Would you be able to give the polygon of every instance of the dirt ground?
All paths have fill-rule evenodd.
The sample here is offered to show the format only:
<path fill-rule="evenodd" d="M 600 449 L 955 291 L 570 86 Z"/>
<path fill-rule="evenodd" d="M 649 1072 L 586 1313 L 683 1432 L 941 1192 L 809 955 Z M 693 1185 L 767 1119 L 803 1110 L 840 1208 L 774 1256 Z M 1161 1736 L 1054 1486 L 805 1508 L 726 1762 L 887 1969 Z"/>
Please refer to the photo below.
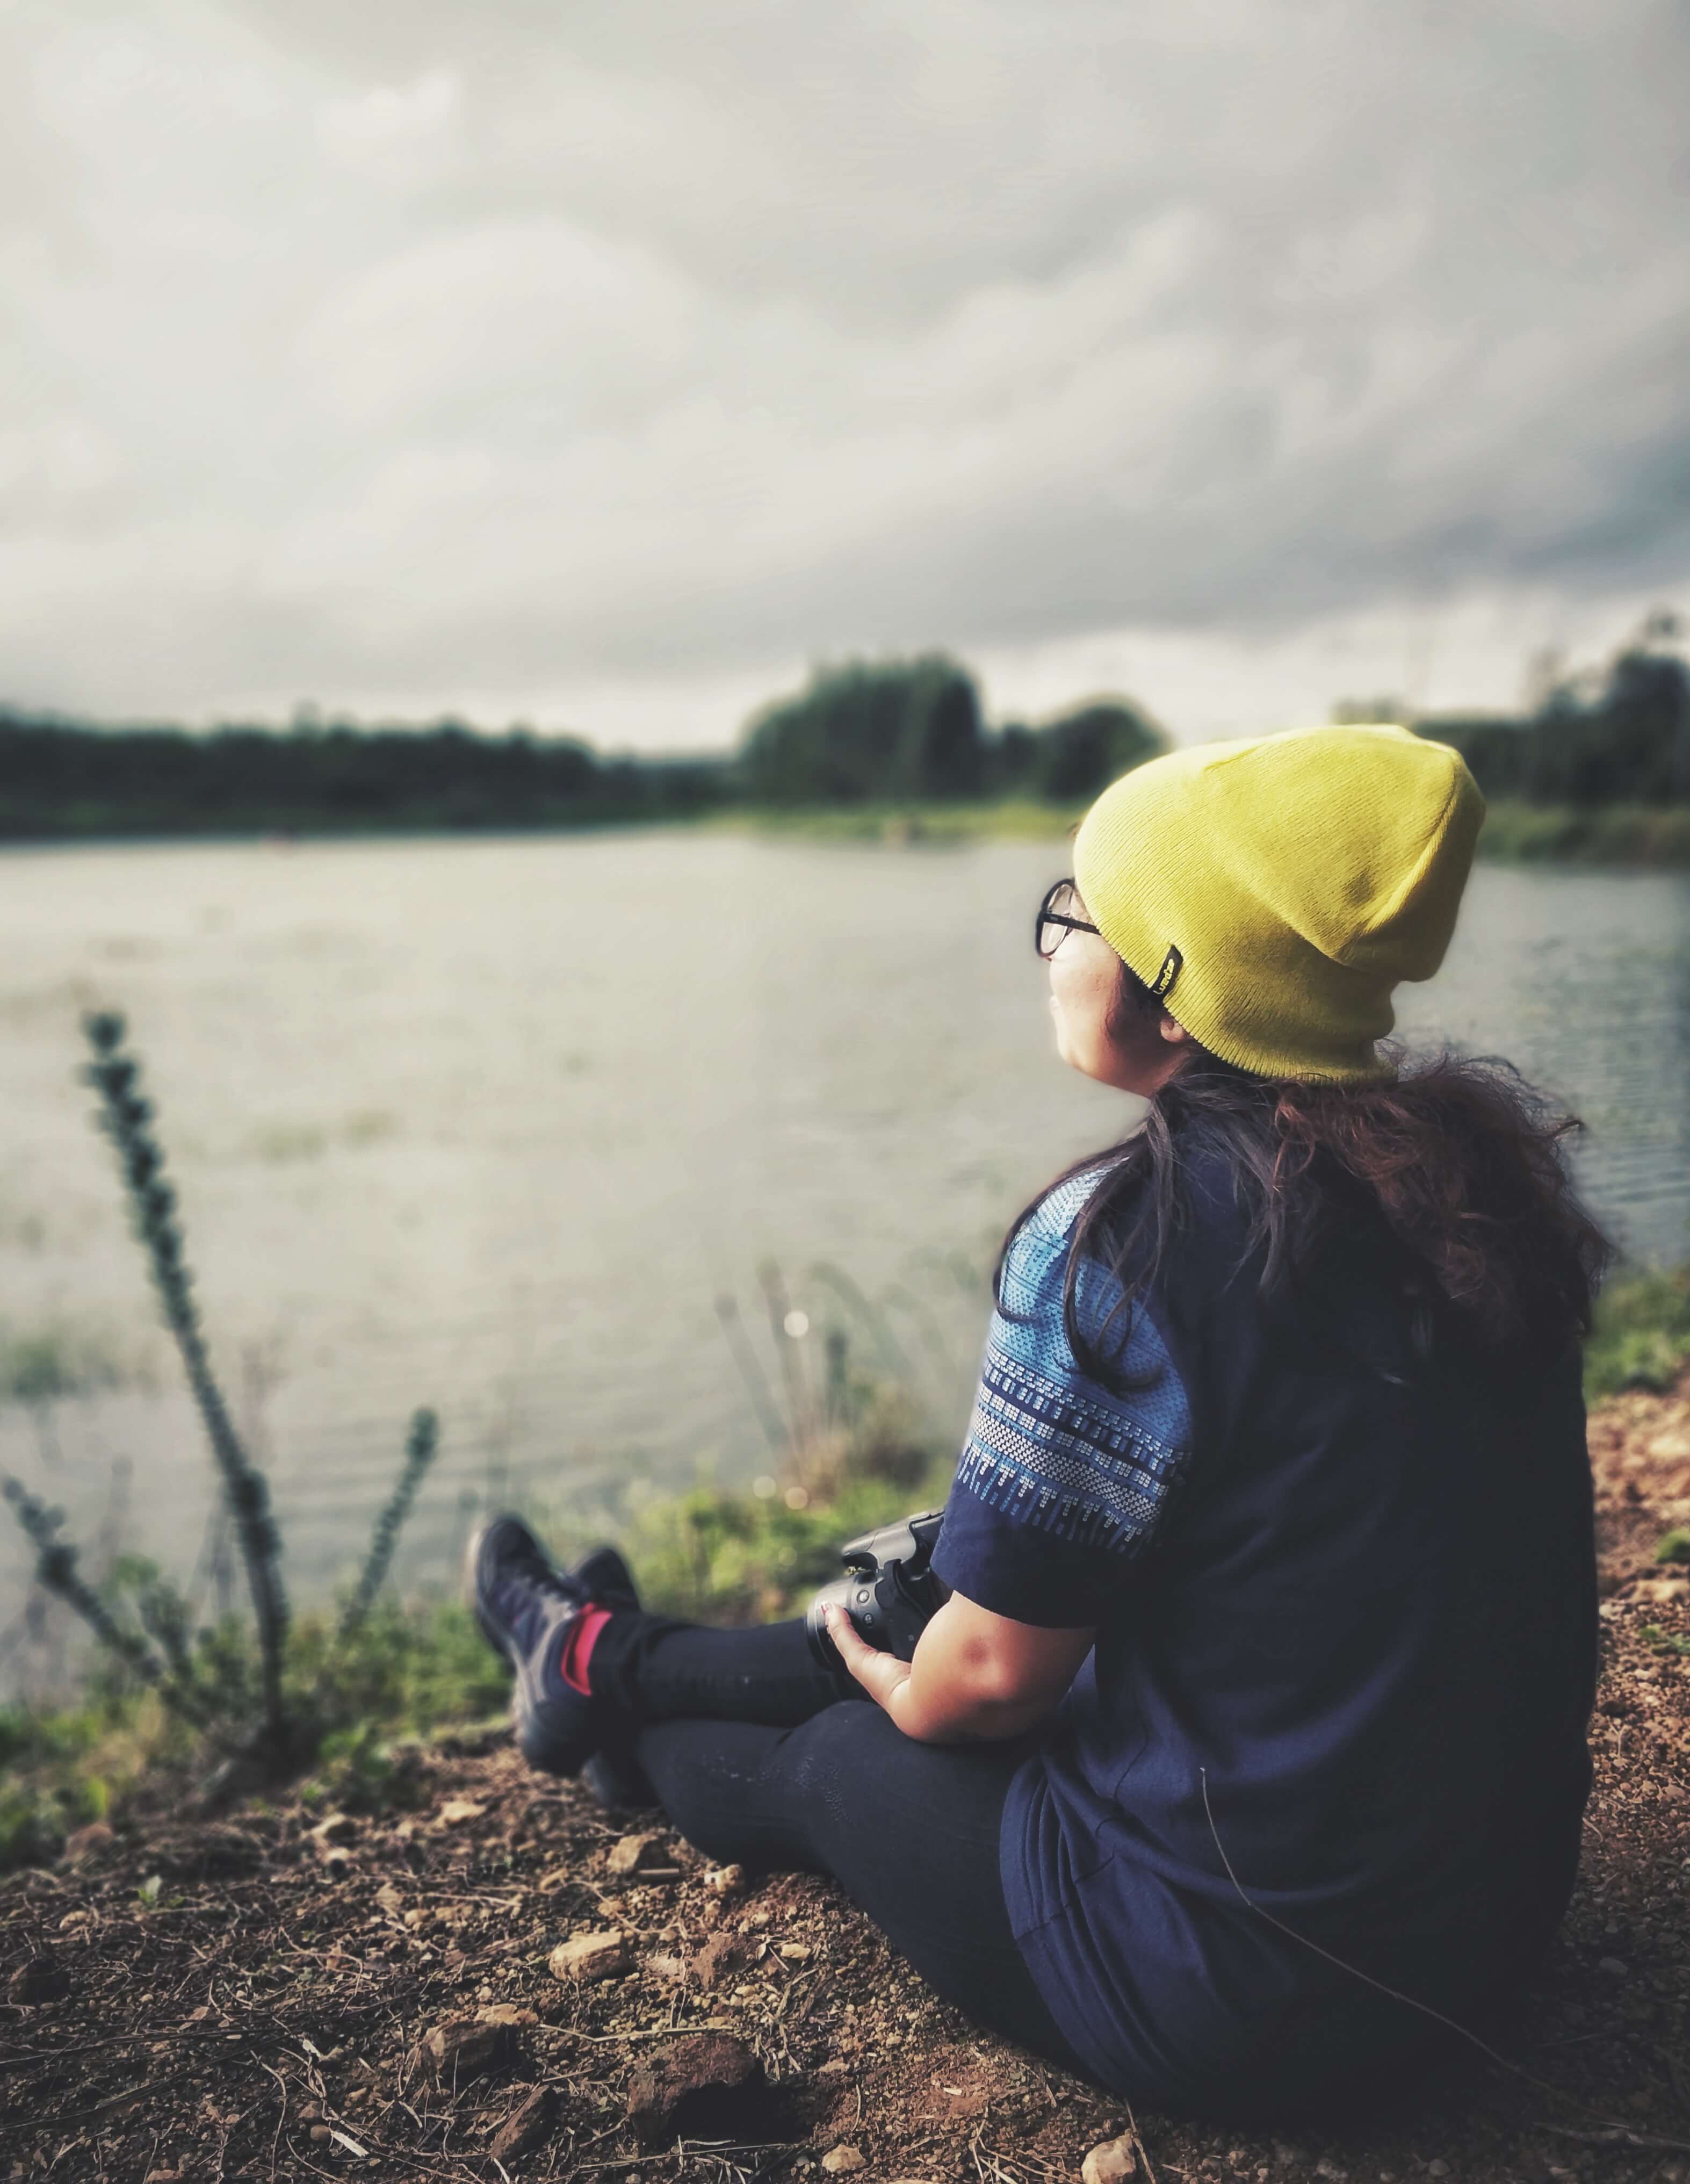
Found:
<path fill-rule="evenodd" d="M 1292 2138 L 1207 2130 L 1140 2113 L 987 2037 L 923 1989 L 831 1886 L 714 1873 L 670 1835 L 609 1820 L 579 1787 L 537 1781 L 492 1734 L 449 1741 L 415 1761 L 416 1807 L 401 1818 L 329 1817 L 294 1804 L 203 1820 L 163 1814 L 81 1831 L 57 1869 L 15 1875 L 0 1895 L 0 2178 L 175 2184 L 349 2176 L 386 2179 L 603 2178 L 610 2184 L 792 2177 L 1034 2184 L 1079 2176 L 1089 2148 L 1137 2131 L 1136 2173 L 1154 2179 L 1380 2180 L 1690 2179 L 1690 1577 L 1654 1564 L 1661 1533 L 1690 1521 L 1690 1378 L 1672 1396 L 1621 1397 L 1591 1424 L 1603 1539 L 1604 1674 L 1592 1737 L 1598 1775 L 1580 1892 L 1552 1964 L 1502 2040 L 1521 2078 L 1475 2056 L 1386 2118 Z M 1091 2181 L 1133 2173 L 1120 2157 Z"/>

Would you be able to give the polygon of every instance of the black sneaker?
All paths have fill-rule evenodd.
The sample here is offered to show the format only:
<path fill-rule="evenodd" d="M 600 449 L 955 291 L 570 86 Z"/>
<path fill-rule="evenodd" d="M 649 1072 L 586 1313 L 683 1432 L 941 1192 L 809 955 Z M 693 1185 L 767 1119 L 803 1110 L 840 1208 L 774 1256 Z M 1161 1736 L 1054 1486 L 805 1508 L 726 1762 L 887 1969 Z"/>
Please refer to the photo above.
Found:
<path fill-rule="evenodd" d="M 571 1573 L 556 1570 L 531 1531 L 518 1518 L 506 1514 L 492 1519 L 471 1539 L 466 1554 L 465 1585 L 483 1633 L 514 1668 L 513 1718 L 518 1747 L 535 1768 L 560 1776 L 575 1775 L 595 1751 L 598 1726 L 591 1700 L 564 1682 L 559 1663 L 568 1628 L 587 1607 L 623 1605 L 586 1577 L 590 1568 L 632 1604 L 632 1583 L 614 1550 L 601 1550 Z"/>
<path fill-rule="evenodd" d="M 636 1608 L 639 1605 L 635 1580 L 619 1550 L 607 1544 L 589 1552 L 566 1574 L 570 1579 L 585 1587 L 593 1603 L 611 1608 Z"/>

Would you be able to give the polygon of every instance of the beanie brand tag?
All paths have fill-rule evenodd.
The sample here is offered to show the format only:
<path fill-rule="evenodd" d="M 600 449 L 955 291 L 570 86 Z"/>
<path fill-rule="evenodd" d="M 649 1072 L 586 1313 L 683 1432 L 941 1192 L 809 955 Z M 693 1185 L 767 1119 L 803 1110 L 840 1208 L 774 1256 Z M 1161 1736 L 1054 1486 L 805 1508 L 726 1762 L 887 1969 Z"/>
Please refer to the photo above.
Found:
<path fill-rule="evenodd" d="M 1182 966 L 1183 960 L 1180 949 L 1170 944 L 1155 979 L 1149 989 L 1151 995 L 1159 1000 L 1164 998 L 1171 989 Z"/>

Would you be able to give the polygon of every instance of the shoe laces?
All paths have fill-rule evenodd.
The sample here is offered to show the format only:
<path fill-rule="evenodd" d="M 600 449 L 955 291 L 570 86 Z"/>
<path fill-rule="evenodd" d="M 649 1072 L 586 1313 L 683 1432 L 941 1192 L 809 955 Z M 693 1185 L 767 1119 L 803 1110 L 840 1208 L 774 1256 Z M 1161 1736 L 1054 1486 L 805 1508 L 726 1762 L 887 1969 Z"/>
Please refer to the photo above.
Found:
<path fill-rule="evenodd" d="M 492 1587 L 495 1607 L 525 1652 L 563 1619 L 553 1609 L 577 1610 L 585 1604 L 582 1590 L 557 1570 L 538 1552 L 519 1550 L 500 1559 Z"/>

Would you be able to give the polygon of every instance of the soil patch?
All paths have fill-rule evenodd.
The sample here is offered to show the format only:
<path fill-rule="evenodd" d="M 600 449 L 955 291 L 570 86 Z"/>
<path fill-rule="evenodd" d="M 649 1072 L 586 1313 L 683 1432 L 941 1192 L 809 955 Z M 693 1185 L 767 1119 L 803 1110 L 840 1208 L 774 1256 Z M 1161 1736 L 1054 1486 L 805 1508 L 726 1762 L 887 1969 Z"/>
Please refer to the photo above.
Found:
<path fill-rule="evenodd" d="M 1294 2139 L 1209 2130 L 1142 2114 L 1005 2046 L 933 1997 L 831 1886 L 786 1875 L 748 1886 L 651 1822 L 614 1822 L 580 1788 L 532 1777 L 498 1732 L 446 1741 L 416 1762 L 416 1808 L 399 1818 L 327 1817 L 295 1802 L 203 1824 L 159 1813 L 81 1831 L 56 1869 L 16 1875 L 0 1893 L 0 2179 L 259 2184 L 279 2178 L 607 2179 L 612 2184 L 835 2176 L 1010 2184 L 1077 2177 L 1089 2148 L 1137 2133 L 1139 2172 L 1158 2178 L 1409 2184 L 1409 2180 L 1690 2179 L 1690 1574 L 1653 1562 L 1660 1535 L 1690 1521 L 1690 1381 L 1671 1395 L 1618 1397 L 1591 1423 L 1603 1551 L 1604 1667 L 1592 1740 L 1598 1777 L 1577 1900 L 1551 1965 L 1502 2041 L 1535 2086 L 1474 2057 L 1432 2086 L 1408 2088 L 1395 2117 Z"/>

